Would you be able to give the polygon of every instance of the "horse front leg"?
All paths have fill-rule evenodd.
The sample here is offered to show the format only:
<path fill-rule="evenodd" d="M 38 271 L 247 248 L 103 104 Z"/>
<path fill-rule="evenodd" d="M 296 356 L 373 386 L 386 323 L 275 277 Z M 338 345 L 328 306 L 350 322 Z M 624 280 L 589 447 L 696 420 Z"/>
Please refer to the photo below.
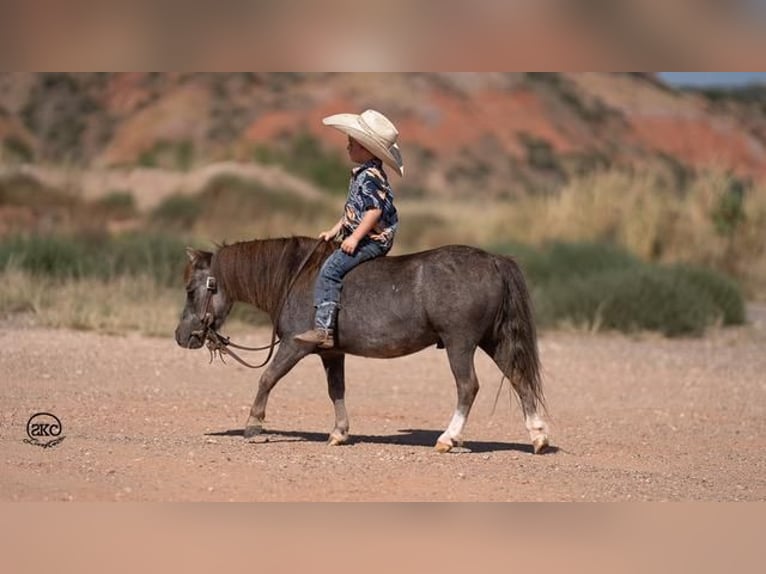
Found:
<path fill-rule="evenodd" d="M 327 379 L 329 396 L 333 404 L 335 415 L 335 423 L 334 428 L 329 435 L 328 444 L 332 446 L 336 446 L 347 442 L 349 437 L 348 433 L 349 429 L 349 422 L 344 400 L 345 392 L 345 354 L 329 354 L 321 356 Z"/>
<path fill-rule="evenodd" d="M 304 347 L 293 344 L 291 340 L 283 340 L 272 362 L 263 373 L 259 381 L 258 390 L 243 432 L 244 439 L 248 439 L 260 434 L 263 430 L 266 408 L 270 392 L 279 380 L 285 375 L 303 358 L 310 353 Z"/>
<path fill-rule="evenodd" d="M 465 346 L 456 347 L 447 344 L 446 348 L 451 369 L 455 378 L 457 389 L 457 405 L 448 427 L 437 440 L 435 447 L 437 451 L 442 453 L 449 452 L 453 447 L 462 445 L 462 433 L 472 406 L 479 389 L 479 383 L 475 373 L 473 357 L 475 352 L 475 347 Z"/>

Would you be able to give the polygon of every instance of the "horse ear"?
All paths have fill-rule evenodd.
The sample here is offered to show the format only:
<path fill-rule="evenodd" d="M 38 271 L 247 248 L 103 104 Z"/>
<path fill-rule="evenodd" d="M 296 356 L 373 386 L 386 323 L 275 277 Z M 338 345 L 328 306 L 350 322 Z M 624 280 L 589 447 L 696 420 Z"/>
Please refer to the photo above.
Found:
<path fill-rule="evenodd" d="M 212 257 L 212 253 L 195 249 L 191 247 L 186 247 L 186 253 L 189 260 L 192 266 L 198 266 L 199 263 L 204 262 L 209 264 Z"/>
<path fill-rule="evenodd" d="M 196 262 L 200 255 L 199 251 L 191 247 L 187 246 L 186 249 L 186 253 L 190 263 L 193 265 Z"/>

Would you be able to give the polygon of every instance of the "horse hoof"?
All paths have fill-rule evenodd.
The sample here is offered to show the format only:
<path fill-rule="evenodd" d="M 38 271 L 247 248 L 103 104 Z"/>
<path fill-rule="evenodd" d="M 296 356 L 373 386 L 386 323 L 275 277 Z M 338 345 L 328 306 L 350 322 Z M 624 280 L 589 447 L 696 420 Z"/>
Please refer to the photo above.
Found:
<path fill-rule="evenodd" d="M 540 454 L 544 452 L 549 446 L 549 442 L 547 437 L 536 437 L 533 442 L 533 450 L 534 454 Z"/>
<path fill-rule="evenodd" d="M 247 426 L 243 432 L 243 436 L 246 440 L 254 437 L 262 433 L 263 428 L 259 426 Z"/>
<path fill-rule="evenodd" d="M 445 453 L 449 452 L 452 448 L 451 444 L 439 441 L 438 441 L 434 447 L 437 452 L 441 453 Z"/>
<path fill-rule="evenodd" d="M 331 434 L 329 439 L 327 439 L 327 446 L 339 446 L 348 442 L 348 436 L 339 435 Z"/>

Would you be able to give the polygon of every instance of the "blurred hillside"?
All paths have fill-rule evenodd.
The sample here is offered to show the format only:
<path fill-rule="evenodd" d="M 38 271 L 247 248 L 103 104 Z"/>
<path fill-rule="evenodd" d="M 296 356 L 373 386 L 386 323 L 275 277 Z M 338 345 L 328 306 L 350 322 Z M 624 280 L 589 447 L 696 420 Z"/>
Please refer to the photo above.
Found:
<path fill-rule="evenodd" d="M 141 328 L 156 333 L 170 332 L 177 311 L 184 244 L 213 248 L 214 243 L 297 234 L 314 235 L 336 222 L 347 187 L 349 166 L 343 135 L 320 124 L 322 116 L 374 107 L 390 115 L 400 129 L 406 173 L 395 185 L 401 222 L 394 254 L 452 243 L 467 243 L 518 256 L 530 279 L 542 325 L 576 325 L 587 329 L 656 330 L 668 334 L 699 334 L 710 326 L 738 324 L 744 320 L 742 297 L 766 301 L 766 88 L 677 90 L 646 74 L 555 74 L 551 73 L 295 74 L 52 74 L 0 73 L 0 268 L 7 288 L 0 292 L 0 314 L 30 313 L 45 324 L 114 330 Z M 136 323 L 136 317 L 158 317 L 155 327 Z"/>
<path fill-rule="evenodd" d="M 135 167 L 186 172 L 211 163 L 227 161 L 262 165 L 343 193 L 345 175 L 334 168 L 346 165 L 343 137 L 321 125 L 323 115 L 374 107 L 392 116 L 400 129 L 407 172 L 400 188 L 401 197 L 429 196 L 485 199 L 515 197 L 528 193 L 553 193 L 573 179 L 596 171 L 650 168 L 680 189 L 701 169 L 729 170 L 742 179 L 766 179 L 766 95 L 759 89 L 749 95 L 679 91 L 646 74 L 466 73 L 375 74 L 261 73 L 221 74 L 145 73 L 97 73 L 59 74 L 5 73 L 0 75 L 0 164 L 5 165 L 32 164 L 90 170 Z M 322 159 L 321 164 L 311 165 L 310 158 Z"/>

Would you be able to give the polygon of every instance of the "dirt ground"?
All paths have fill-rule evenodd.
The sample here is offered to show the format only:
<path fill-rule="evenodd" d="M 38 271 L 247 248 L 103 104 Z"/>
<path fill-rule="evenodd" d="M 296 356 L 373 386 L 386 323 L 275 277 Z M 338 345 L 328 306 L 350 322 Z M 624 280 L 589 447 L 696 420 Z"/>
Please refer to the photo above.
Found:
<path fill-rule="evenodd" d="M 480 350 L 475 363 L 482 387 L 465 430 L 466 448 L 445 455 L 435 452 L 432 445 L 449 420 L 455 403 L 455 389 L 443 351 L 433 348 L 409 357 L 386 361 L 350 357 L 347 361 L 347 404 L 351 421 L 352 443 L 335 448 L 324 444 L 334 419 L 320 362 L 315 356 L 306 359 L 274 388 L 267 412 L 267 434 L 248 441 L 240 435 L 255 393 L 259 374 L 232 363 L 208 365 L 207 351 L 180 350 L 174 340 L 36 328 L 17 321 L 0 324 L 0 500 L 147 501 L 663 501 L 667 500 L 766 501 L 766 311 L 754 308 L 748 327 L 715 331 L 701 339 L 670 340 L 651 335 L 635 337 L 547 331 L 540 340 L 553 447 L 546 455 L 532 455 L 517 401 L 510 402 L 506 386 L 492 414 L 500 373 Z M 40 410 L 54 413 L 62 421 L 64 441 L 45 449 L 24 442 L 28 418 Z M 253 344 L 267 341 L 271 333 L 260 328 L 244 335 L 239 342 Z"/>

